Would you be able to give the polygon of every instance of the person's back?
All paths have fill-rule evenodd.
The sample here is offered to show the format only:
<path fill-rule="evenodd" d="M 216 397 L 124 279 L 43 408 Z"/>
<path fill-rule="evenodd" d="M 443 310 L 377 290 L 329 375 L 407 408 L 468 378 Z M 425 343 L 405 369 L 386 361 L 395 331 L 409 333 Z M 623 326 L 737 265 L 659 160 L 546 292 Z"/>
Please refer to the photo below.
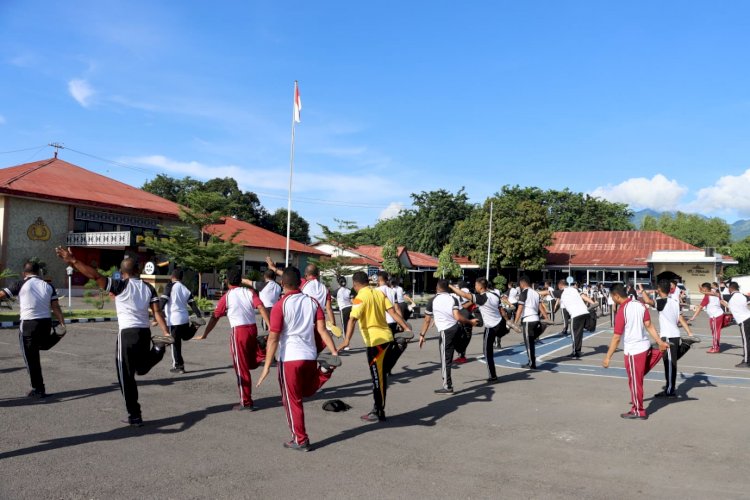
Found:
<path fill-rule="evenodd" d="M 165 288 L 164 295 L 167 299 L 164 306 L 164 311 L 168 326 L 182 325 L 189 322 L 189 316 L 188 303 L 193 297 L 189 289 L 179 281 L 171 281 Z"/>
<path fill-rule="evenodd" d="M 274 314 L 283 313 L 283 319 L 279 341 L 279 359 L 283 361 L 310 360 L 316 360 L 318 353 L 315 338 L 315 326 L 317 318 L 322 315 L 321 308 L 317 301 L 302 293 L 293 293 L 282 296 L 280 307 L 275 307 L 270 320 L 274 321 Z"/>
<path fill-rule="evenodd" d="M 231 327 L 235 327 L 245 325 L 255 325 L 256 323 L 254 308 L 261 304 L 259 297 L 246 288 L 242 287 L 232 287 L 222 298 L 217 305 L 217 313 L 220 315 L 225 312 Z"/>
<path fill-rule="evenodd" d="M 317 279 L 310 277 L 306 277 L 302 282 L 300 289 L 303 293 L 313 298 L 323 307 L 325 307 L 325 305 L 330 296 L 329 292 L 326 286 Z"/>
<path fill-rule="evenodd" d="M 365 342 L 369 346 L 374 346 L 393 341 L 393 335 L 389 326 L 386 320 L 386 310 L 393 305 L 381 291 L 368 287 L 363 287 L 358 291 L 356 296 L 352 301 L 353 306 L 351 315 L 358 320 L 361 333 Z"/>
<path fill-rule="evenodd" d="M 21 321 L 27 320 L 44 319 L 51 318 L 51 312 L 50 305 L 52 301 L 58 299 L 56 291 L 52 285 L 46 282 L 36 275 L 32 275 L 3 290 L 9 298 L 17 297 L 19 304 Z"/>
<path fill-rule="evenodd" d="M 630 298 L 621 304 L 616 317 L 614 326 L 615 332 L 622 332 L 623 340 L 623 350 L 625 354 L 632 355 L 647 351 L 650 347 L 650 341 L 645 328 L 645 322 L 650 319 L 649 313 L 642 303 Z"/>
<path fill-rule="evenodd" d="M 563 289 L 560 299 L 561 307 L 564 307 L 568 312 L 572 318 L 582 316 L 588 314 L 588 309 L 580 295 L 580 292 L 574 287 L 570 286 Z"/>
<path fill-rule="evenodd" d="M 120 331 L 127 328 L 149 328 L 150 324 L 149 319 L 149 308 L 151 303 L 158 301 L 157 295 L 155 289 L 149 284 L 144 282 L 139 278 L 130 277 L 121 280 L 108 278 L 108 283 L 105 291 L 115 295 L 115 303 Z"/>

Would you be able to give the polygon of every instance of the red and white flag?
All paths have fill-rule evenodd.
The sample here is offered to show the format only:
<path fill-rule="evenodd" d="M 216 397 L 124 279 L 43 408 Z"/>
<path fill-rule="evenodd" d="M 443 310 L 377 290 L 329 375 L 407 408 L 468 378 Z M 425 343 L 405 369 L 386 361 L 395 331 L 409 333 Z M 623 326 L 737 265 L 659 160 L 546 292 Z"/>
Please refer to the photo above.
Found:
<path fill-rule="evenodd" d="M 294 107 L 294 120 L 297 124 L 301 122 L 301 112 L 302 106 L 299 88 L 296 81 L 295 83 Z"/>

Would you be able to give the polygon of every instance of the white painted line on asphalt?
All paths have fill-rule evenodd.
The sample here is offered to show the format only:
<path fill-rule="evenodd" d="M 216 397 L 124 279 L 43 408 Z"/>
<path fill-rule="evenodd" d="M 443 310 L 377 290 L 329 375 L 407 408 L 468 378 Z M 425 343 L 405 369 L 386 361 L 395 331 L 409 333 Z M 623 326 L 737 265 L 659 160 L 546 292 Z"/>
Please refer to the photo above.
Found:
<path fill-rule="evenodd" d="M 543 361 L 544 359 L 561 350 L 570 348 L 570 345 L 566 345 L 542 355 L 537 358 L 537 362 Z M 610 330 L 599 330 L 587 336 L 584 336 L 584 341 L 592 338 L 602 333 L 608 332 Z M 561 340 L 568 339 L 572 341 L 572 337 L 566 337 L 557 340 L 546 345 L 551 345 Z"/>

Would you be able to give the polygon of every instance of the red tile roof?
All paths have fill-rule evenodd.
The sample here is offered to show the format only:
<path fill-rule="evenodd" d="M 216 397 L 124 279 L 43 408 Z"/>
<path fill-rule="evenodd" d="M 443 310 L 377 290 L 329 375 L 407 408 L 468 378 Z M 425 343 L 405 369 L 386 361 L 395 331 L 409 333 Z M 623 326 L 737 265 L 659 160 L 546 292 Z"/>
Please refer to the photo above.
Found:
<path fill-rule="evenodd" d="M 362 255 L 375 261 L 379 264 L 383 262 L 382 253 L 382 246 L 370 245 L 362 245 L 350 250 L 354 252 Z M 401 256 L 405 249 L 404 245 L 397 248 L 399 258 Z"/>
<path fill-rule="evenodd" d="M 0 170 L 0 193 L 11 195 L 44 199 L 112 209 L 124 209 L 135 210 L 147 214 L 176 218 L 179 213 L 179 205 L 150 193 L 90 171 L 60 159 L 53 158 L 6 168 Z"/>
<path fill-rule="evenodd" d="M 592 232 L 556 232 L 553 236 L 553 244 L 548 247 L 547 266 L 568 266 L 570 259 L 570 265 L 574 267 L 648 267 L 646 260 L 651 252 L 661 250 L 701 250 L 696 247 L 680 240 L 657 231 L 596 231 Z"/>
<path fill-rule="evenodd" d="M 438 265 L 438 259 L 429 255 L 423 253 L 407 250 L 408 255 L 411 262 L 415 267 L 423 267 L 436 268 Z"/>
<path fill-rule="evenodd" d="M 239 233 L 232 239 L 236 243 L 247 247 L 256 248 L 280 250 L 286 251 L 286 237 L 246 222 L 231 218 L 224 218 L 221 223 L 211 225 L 206 227 L 204 231 L 217 236 L 226 241 L 235 233 Z M 290 244 L 290 251 L 312 255 L 329 255 L 317 249 L 291 239 Z"/>
<path fill-rule="evenodd" d="M 478 268 L 478 264 L 472 261 L 469 257 L 463 256 L 453 255 L 452 257 L 454 261 L 455 262 L 460 266 L 477 266 Z"/>

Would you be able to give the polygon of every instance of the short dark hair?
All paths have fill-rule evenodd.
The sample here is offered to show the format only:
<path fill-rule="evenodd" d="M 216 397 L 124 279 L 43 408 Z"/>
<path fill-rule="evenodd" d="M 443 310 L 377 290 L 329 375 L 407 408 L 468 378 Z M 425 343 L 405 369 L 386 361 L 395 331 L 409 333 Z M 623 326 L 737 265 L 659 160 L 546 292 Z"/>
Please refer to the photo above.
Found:
<path fill-rule="evenodd" d="M 395 287 L 399 286 L 400 282 L 400 280 L 396 277 L 394 277 L 390 279 L 390 285 L 391 287 Z"/>
<path fill-rule="evenodd" d="M 659 279 L 657 286 L 659 290 L 660 291 L 664 293 L 669 293 L 669 292 L 671 288 L 671 284 L 668 280 L 664 279 L 660 280 Z"/>
<path fill-rule="evenodd" d="M 294 289 L 298 288 L 301 281 L 301 277 L 299 269 L 293 266 L 288 266 L 282 273 L 282 285 L 287 288 Z"/>
<path fill-rule="evenodd" d="M 703 288 L 710 289 L 712 288 L 712 284 L 708 282 L 705 282 L 701 284 L 702 289 Z"/>
<path fill-rule="evenodd" d="M 367 274 L 363 271 L 356 271 L 352 276 L 352 281 L 355 283 L 362 285 L 368 285 L 369 283 L 369 278 Z"/>
<path fill-rule="evenodd" d="M 305 269 L 305 275 L 308 276 L 312 276 L 316 278 L 320 277 L 319 276 L 319 271 L 318 267 L 314 264 L 308 264 Z"/>
<path fill-rule="evenodd" d="M 524 283 L 527 285 L 531 285 L 531 281 L 529 277 L 525 275 L 524 275 L 520 277 L 519 281 L 520 283 Z"/>
<path fill-rule="evenodd" d="M 458 282 L 457 286 L 462 289 L 465 288 L 469 288 L 469 283 L 463 279 Z"/>
<path fill-rule="evenodd" d="M 234 267 L 227 270 L 227 281 L 229 285 L 234 286 L 240 286 L 242 282 L 242 271 L 238 267 Z"/>
<path fill-rule="evenodd" d="M 566 280 L 562 279 L 560 279 L 559 281 L 558 279 L 557 285 L 563 285 L 563 286 L 567 285 L 567 284 Z"/>
<path fill-rule="evenodd" d="M 444 279 L 441 279 L 437 281 L 436 287 L 437 291 L 447 291 L 448 289 L 448 281 Z"/>
<path fill-rule="evenodd" d="M 273 270 L 269 269 L 268 269 L 264 272 L 263 276 L 268 279 L 271 280 L 275 280 L 276 276 L 276 274 Z"/>
<path fill-rule="evenodd" d="M 176 268 L 172 271 L 171 276 L 178 280 L 182 280 L 184 275 L 184 271 L 180 268 Z"/>
<path fill-rule="evenodd" d="M 389 278 L 389 274 L 385 271 L 378 271 L 377 275 L 378 279 L 383 279 L 384 281 L 388 282 Z"/>
<path fill-rule="evenodd" d="M 475 282 L 476 283 L 480 284 L 483 288 L 491 288 L 489 281 L 484 277 L 480 277 L 476 279 Z"/>
<path fill-rule="evenodd" d="M 735 291 L 739 291 L 739 285 L 737 282 L 733 281 L 730 281 L 728 287 L 729 289 Z"/>
<path fill-rule="evenodd" d="M 121 271 L 131 276 L 137 274 L 139 271 L 139 266 L 137 260 L 131 257 L 127 257 L 122 260 L 120 267 Z"/>
<path fill-rule="evenodd" d="M 627 293 L 624 285 L 620 283 L 617 283 L 612 285 L 610 289 L 610 295 L 616 295 L 622 298 L 626 298 L 627 297 Z"/>
<path fill-rule="evenodd" d="M 40 266 L 38 262 L 29 260 L 24 263 L 23 270 L 24 273 L 29 273 L 37 275 L 40 273 Z"/>

